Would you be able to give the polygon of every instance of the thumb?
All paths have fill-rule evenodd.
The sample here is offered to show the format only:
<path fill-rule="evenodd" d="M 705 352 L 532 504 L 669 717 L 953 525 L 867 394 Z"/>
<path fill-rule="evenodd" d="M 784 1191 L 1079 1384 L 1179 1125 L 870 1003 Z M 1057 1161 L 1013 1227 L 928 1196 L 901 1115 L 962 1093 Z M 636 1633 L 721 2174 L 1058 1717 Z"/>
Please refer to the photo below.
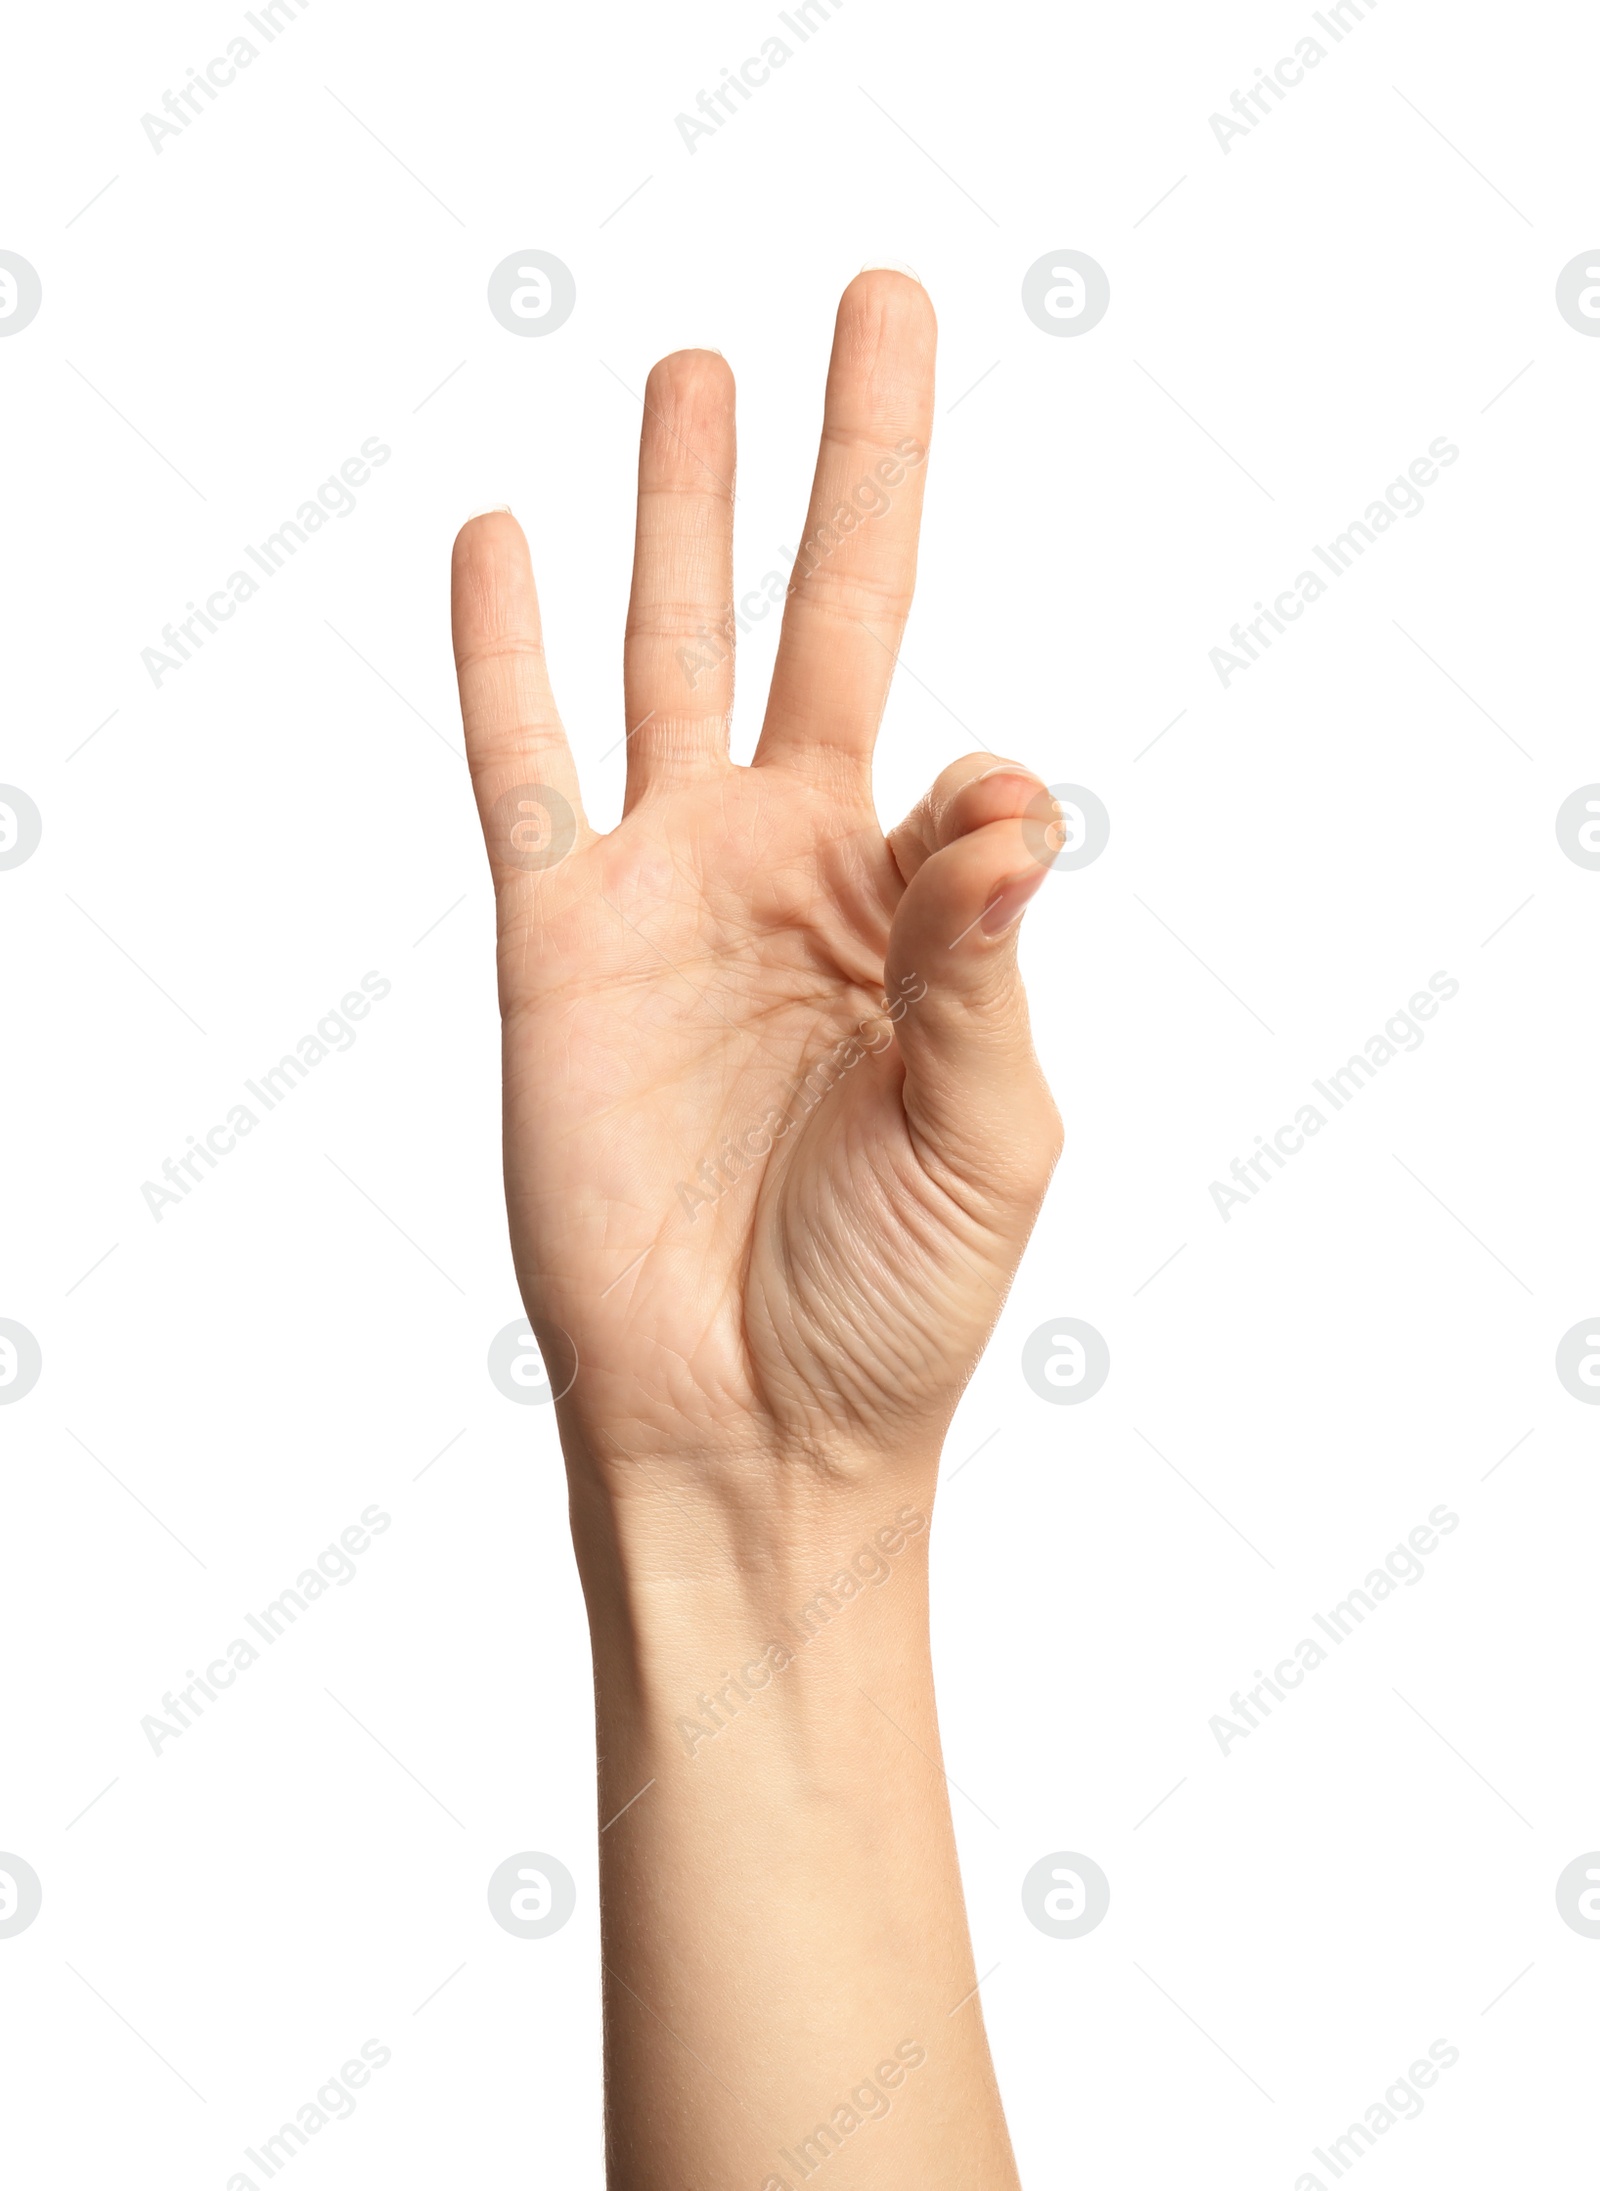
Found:
<path fill-rule="evenodd" d="M 904 1071 L 903 1102 L 912 1131 L 933 1163 L 982 1192 L 1033 1210 L 1042 1194 L 1061 1147 L 1061 1123 L 1033 1049 L 1027 1006 L 1017 959 L 1018 930 L 1027 905 L 1046 879 L 1055 848 L 1048 792 L 1018 774 L 1011 816 L 986 820 L 993 794 L 976 805 L 973 827 L 954 835 L 917 868 L 894 914 L 886 957 L 886 992 L 891 1001 L 906 1000 L 895 1027 Z"/>

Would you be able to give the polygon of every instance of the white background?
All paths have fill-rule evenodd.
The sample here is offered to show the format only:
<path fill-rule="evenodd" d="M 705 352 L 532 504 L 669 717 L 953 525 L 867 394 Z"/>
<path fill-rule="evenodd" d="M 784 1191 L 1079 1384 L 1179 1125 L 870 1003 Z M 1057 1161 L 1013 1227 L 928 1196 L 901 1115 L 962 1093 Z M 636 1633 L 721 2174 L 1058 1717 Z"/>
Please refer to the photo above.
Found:
<path fill-rule="evenodd" d="M 489 1383 L 486 1345 L 518 1311 L 502 1223 L 490 889 L 460 757 L 445 603 L 450 538 L 470 511 L 509 501 L 533 540 L 555 681 L 597 822 L 621 801 L 620 657 L 640 388 L 654 358 L 688 342 L 723 349 L 741 383 L 740 590 L 798 538 L 837 291 L 864 261 L 914 265 L 941 315 L 941 376 L 920 592 L 879 750 L 886 823 L 955 755 L 985 743 L 1098 792 L 1113 817 L 1105 856 L 1049 883 L 1028 917 L 1024 959 L 1069 1148 L 1010 1303 L 953 1431 L 934 1542 L 939 1691 L 984 2000 L 1026 2182 L 1284 2187 L 1440 2037 L 1462 2059 L 1360 2165 L 1361 2181 L 1411 2187 L 1565 2180 L 1589 2146 L 1599 1949 L 1557 1916 L 1556 1875 L 1600 1840 L 1595 1724 L 1596 1416 L 1556 1381 L 1556 1341 L 1595 1309 L 1596 875 L 1557 847 L 1557 805 L 1600 774 L 1593 672 L 1599 351 L 1555 311 L 1557 272 L 1600 239 L 1593 175 L 1594 24 L 1578 9 L 1381 5 L 1227 154 L 1207 118 L 1314 27 L 1303 5 L 949 13 L 850 2 L 712 139 L 687 152 L 673 118 L 777 29 L 775 7 L 388 10 L 316 1 L 179 137 L 153 152 L 139 119 L 245 27 L 231 5 L 21 12 L 6 33 L 1 243 L 39 268 L 43 311 L 0 351 L 6 430 L 6 780 L 43 812 L 40 851 L 0 879 L 8 1112 L 1 1311 L 38 1335 L 44 1375 L 3 1424 L 4 1694 L 0 1840 L 43 1878 L 43 1915 L 0 1949 L 1 2149 L 31 2191 L 119 2182 L 216 2190 L 369 2037 L 394 2060 L 292 2166 L 301 2185 L 599 2184 L 599 2045 L 590 1697 L 553 1421 Z M 139 1724 L 373 1501 L 394 1518 L 358 1570 L 159 1758 Z M 158 691 L 139 656 L 372 435 L 393 453 L 340 518 Z M 157 1224 L 139 1190 L 372 968 L 393 984 L 358 1034 Z M 1225 1225 L 1207 1190 L 1439 969 L 1460 994 L 1329 1128 Z M 1345 580 L 1224 691 L 1207 655 L 1442 435 L 1461 457 Z M 1226 1758 L 1207 1725 L 1442 1501 L 1461 1523 L 1360 1633 Z M 578 1879 L 577 1915 L 549 1941 L 513 1940 L 487 1914 L 488 1873 L 525 1848 L 558 1854 Z M 1022 1913 L 1022 1874 L 1057 1849 L 1091 1854 L 1111 1879 L 1110 1916 L 1081 1942 L 1047 1939 Z M 489 269 L 531 247 L 574 269 L 578 309 L 556 335 L 518 341 L 485 308 Z M 1021 1378 L 1023 1340 L 1061 1314 L 1106 1334 L 1112 1376 L 1086 1406 L 1051 1408 Z M 1023 271 L 1069 246 L 1107 268 L 1112 309 L 1082 340 L 1049 338 L 1020 309 Z M 744 644 L 737 751 L 754 744 L 773 624 Z"/>

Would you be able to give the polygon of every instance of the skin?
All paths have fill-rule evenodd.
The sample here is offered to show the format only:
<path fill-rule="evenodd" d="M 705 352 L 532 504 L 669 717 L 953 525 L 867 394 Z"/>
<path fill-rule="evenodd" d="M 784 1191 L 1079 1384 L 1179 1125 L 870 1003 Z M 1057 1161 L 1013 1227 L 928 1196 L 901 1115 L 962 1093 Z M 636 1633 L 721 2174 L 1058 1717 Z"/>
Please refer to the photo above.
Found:
<path fill-rule="evenodd" d="M 811 504 L 754 764 L 731 763 L 733 376 L 715 352 L 681 351 L 654 367 L 643 405 L 636 554 L 624 654 L 628 771 L 624 818 L 608 835 L 590 828 L 548 681 L 527 543 L 509 511 L 475 517 L 455 541 L 451 600 L 467 748 L 497 892 L 507 1203 L 521 1293 L 554 1381 L 596 1671 L 609 2182 L 615 2191 L 792 2191 L 826 2159 L 841 2191 L 1017 2183 L 983 2030 L 940 1757 L 928 1647 L 925 1550 L 942 1439 L 1003 1300 L 1060 1149 L 1061 1125 L 1032 1051 L 1016 959 L 1017 921 L 1059 846 L 1053 802 L 1034 772 L 984 751 L 953 762 L 887 838 L 871 802 L 871 755 L 911 597 L 933 409 L 934 313 L 920 284 L 882 269 L 851 282 L 839 309 Z M 853 498 L 859 522 L 821 532 Z"/>

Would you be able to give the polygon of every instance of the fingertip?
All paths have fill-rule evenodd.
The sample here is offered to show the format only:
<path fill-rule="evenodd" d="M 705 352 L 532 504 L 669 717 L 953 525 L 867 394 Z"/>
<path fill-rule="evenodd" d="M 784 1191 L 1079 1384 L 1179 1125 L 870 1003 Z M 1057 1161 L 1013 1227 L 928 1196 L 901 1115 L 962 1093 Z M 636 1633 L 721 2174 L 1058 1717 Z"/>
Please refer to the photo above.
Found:
<path fill-rule="evenodd" d="M 452 547 L 452 561 L 458 566 L 470 559 L 476 559 L 491 552 L 498 545 L 508 540 L 526 544 L 522 529 L 508 505 L 498 505 L 471 513 L 458 529 Z"/>
<path fill-rule="evenodd" d="M 538 644 L 540 626 L 537 594 L 528 545 L 520 524 L 508 509 L 482 512 L 466 520 L 456 536 L 451 557 L 452 624 L 458 659 L 466 652 L 507 639 Z"/>
<path fill-rule="evenodd" d="M 731 500 L 735 447 L 735 382 L 730 366 L 718 352 L 708 349 L 685 349 L 667 355 L 654 364 L 646 382 L 640 440 L 640 492 L 692 490 Z"/>
<path fill-rule="evenodd" d="M 988 938 L 999 938 L 1014 928 L 1042 885 L 1049 870 L 1034 861 L 1020 870 L 1006 877 L 993 892 L 979 920 L 979 928 Z"/>
<path fill-rule="evenodd" d="M 901 314 L 908 319 L 931 323 L 934 317 L 931 298 L 919 276 L 909 266 L 880 264 L 864 266 L 845 287 L 840 303 Z"/>
<path fill-rule="evenodd" d="M 891 345 L 911 353 L 931 355 L 937 336 L 937 320 L 931 299 L 920 279 L 906 268 L 866 267 L 848 283 L 841 297 L 838 315 L 839 331 L 852 333 L 872 347 Z"/>
<path fill-rule="evenodd" d="M 999 762 L 962 785 L 950 799 L 939 819 L 939 843 L 946 845 L 1001 821 L 1030 822 L 1047 828 L 1060 817 L 1060 806 L 1040 777 L 1021 763 Z"/>
<path fill-rule="evenodd" d="M 908 953 L 907 963 L 939 966 L 957 983 L 974 969 L 974 958 L 986 964 L 991 954 L 983 946 L 1009 930 L 1050 871 L 1050 856 L 1040 857 L 1036 832 L 1024 816 L 1011 815 L 983 822 L 934 853 L 917 871 L 897 909 L 891 936 L 891 957 L 896 965 Z"/>
<path fill-rule="evenodd" d="M 691 415 L 710 406 L 720 410 L 732 396 L 735 376 L 721 352 L 709 347 L 690 347 L 671 352 L 654 363 L 646 381 L 645 402 L 660 411 L 681 411 Z"/>

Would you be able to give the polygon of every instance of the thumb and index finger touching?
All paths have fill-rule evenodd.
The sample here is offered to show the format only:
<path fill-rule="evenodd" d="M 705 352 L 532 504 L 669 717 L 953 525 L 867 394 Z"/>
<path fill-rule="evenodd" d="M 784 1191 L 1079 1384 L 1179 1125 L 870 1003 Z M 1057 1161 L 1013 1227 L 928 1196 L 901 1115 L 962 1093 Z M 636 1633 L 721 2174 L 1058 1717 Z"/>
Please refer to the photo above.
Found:
<path fill-rule="evenodd" d="M 934 388 L 935 316 L 920 282 L 896 270 L 874 269 L 849 284 L 839 305 L 806 525 L 791 577 L 766 715 L 753 766 L 794 772 L 853 797 L 870 797 L 870 762 L 913 594 Z M 923 999 L 899 1024 L 908 1095 L 935 1141 L 952 1146 L 983 1135 L 1030 1097 L 1046 1126 L 1054 1115 L 1033 1057 L 1015 955 L 1015 923 L 1051 865 L 1053 817 L 1044 787 L 1028 769 L 980 752 L 951 765 L 888 841 L 906 889 L 893 918 L 886 978 Z M 625 812 L 660 790 L 726 772 L 733 691 L 732 544 L 735 450 L 733 376 L 716 352 L 679 351 L 651 372 L 643 401 L 635 557 L 624 652 L 628 758 Z M 456 540 L 452 570 L 452 617 L 468 757 L 498 883 L 505 868 L 549 864 L 553 845 L 591 840 L 570 748 L 551 692 L 527 540 L 508 510 L 471 519 Z"/>

